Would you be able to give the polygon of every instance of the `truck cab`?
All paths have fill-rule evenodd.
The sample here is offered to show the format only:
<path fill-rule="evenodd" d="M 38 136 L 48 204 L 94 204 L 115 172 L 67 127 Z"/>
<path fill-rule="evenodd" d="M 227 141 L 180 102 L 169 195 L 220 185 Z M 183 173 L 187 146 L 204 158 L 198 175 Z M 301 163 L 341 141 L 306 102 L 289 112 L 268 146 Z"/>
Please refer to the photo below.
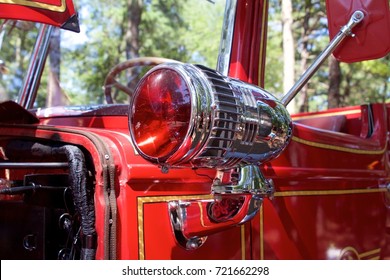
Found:
<path fill-rule="evenodd" d="M 80 20 L 94 8 L 77 7 L 71 0 L 41 1 L 0 2 L 0 97 L 0 259 L 104 259 L 108 260 L 233 259 L 239 260 L 290 259 L 386 259 L 390 257 L 389 241 L 390 223 L 389 123 L 390 104 L 386 102 L 365 103 L 313 112 L 290 113 L 289 105 L 332 53 L 339 60 L 349 63 L 384 58 L 390 51 L 390 39 L 382 36 L 390 32 L 389 1 L 326 1 L 329 33 L 329 43 L 289 90 L 280 96 L 267 90 L 265 83 L 267 72 L 267 33 L 271 8 L 268 0 L 199 1 L 191 4 L 209 11 L 220 29 L 212 38 L 218 45 L 215 49 L 215 64 L 211 65 L 196 52 L 185 62 L 165 55 L 143 56 L 134 52 L 99 65 L 86 66 L 92 60 L 79 54 L 59 68 L 54 64 L 66 61 L 66 53 L 56 57 L 59 30 L 64 33 L 61 44 L 73 41 L 82 42 L 92 35 Z M 82 72 L 70 72 L 62 86 L 54 69 L 69 68 L 72 64 L 84 66 Z M 115 29 L 103 21 L 99 27 L 115 40 L 117 30 L 128 31 L 132 28 Z M 106 45 L 104 53 L 90 54 L 109 58 L 114 49 L 130 42 Z M 92 87 L 81 87 L 77 80 L 88 74 Z M 144 48 L 158 48 L 159 42 L 145 40 Z M 32 47 L 31 52 L 22 48 L 22 40 Z M 65 86 L 72 88 L 77 95 L 66 94 Z M 140 7 L 128 6 L 128 13 L 136 11 Z M 83 95 L 96 96 L 83 103 Z M 209 33 L 215 32 L 215 26 L 211 24 Z M 110 15 L 105 20 L 114 20 L 116 16 Z"/>

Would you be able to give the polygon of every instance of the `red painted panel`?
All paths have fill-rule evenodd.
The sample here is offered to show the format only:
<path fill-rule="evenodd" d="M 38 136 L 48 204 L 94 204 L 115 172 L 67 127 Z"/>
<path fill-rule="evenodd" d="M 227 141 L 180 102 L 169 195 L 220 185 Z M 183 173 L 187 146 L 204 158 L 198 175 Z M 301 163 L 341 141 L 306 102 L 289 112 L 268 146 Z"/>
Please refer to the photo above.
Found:
<path fill-rule="evenodd" d="M 368 259 L 379 258 L 383 246 L 382 239 L 385 233 L 386 210 L 383 206 L 383 192 L 361 194 L 361 193 L 337 195 L 331 192 L 324 192 L 318 195 L 298 195 L 282 197 L 276 197 L 272 200 L 266 200 L 264 208 L 262 221 L 255 220 L 253 237 L 260 239 L 259 225 L 261 221 L 264 228 L 262 246 L 264 258 L 269 259 L 334 259 L 351 258 Z M 352 248 L 358 252 L 357 256 L 348 256 L 346 252 Z M 254 258 L 261 258 L 257 253 Z"/>
<path fill-rule="evenodd" d="M 36 1 L 22 0 L 8 1 L 0 0 L 0 18 L 9 19 L 24 20 L 44 23 L 52 25 L 59 27 L 63 26 L 71 17 L 76 15 L 75 9 L 72 0 L 44 0 Z"/>
<path fill-rule="evenodd" d="M 359 0 L 355 1 L 345 0 L 341 1 L 327 0 L 327 12 L 330 36 L 332 39 L 339 31 L 341 26 L 344 26 L 355 11 L 359 10 L 363 12 L 365 16 L 362 22 L 353 29 L 355 36 L 346 38 L 334 52 L 334 54 L 338 60 L 349 63 L 359 61 L 379 58 L 384 56 L 390 52 L 390 27 L 390 13 L 388 0 Z"/>
<path fill-rule="evenodd" d="M 259 1 L 248 0 L 237 2 L 236 22 L 234 32 L 230 62 L 229 76 L 257 85 L 264 86 L 265 47 L 266 46 L 268 6 L 268 1 Z"/>

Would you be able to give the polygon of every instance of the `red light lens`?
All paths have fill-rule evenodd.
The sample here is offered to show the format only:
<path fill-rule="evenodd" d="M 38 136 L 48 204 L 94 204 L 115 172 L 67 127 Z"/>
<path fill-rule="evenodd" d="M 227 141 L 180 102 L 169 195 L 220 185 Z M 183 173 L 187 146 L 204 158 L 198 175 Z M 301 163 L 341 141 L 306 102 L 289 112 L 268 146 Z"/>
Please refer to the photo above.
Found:
<path fill-rule="evenodd" d="M 133 137 L 139 150 L 147 156 L 153 158 L 164 161 L 176 151 L 184 141 L 190 124 L 191 114 L 191 100 L 190 91 L 184 79 L 175 71 L 168 69 L 160 69 L 151 73 L 143 79 L 135 92 L 130 122 Z"/>

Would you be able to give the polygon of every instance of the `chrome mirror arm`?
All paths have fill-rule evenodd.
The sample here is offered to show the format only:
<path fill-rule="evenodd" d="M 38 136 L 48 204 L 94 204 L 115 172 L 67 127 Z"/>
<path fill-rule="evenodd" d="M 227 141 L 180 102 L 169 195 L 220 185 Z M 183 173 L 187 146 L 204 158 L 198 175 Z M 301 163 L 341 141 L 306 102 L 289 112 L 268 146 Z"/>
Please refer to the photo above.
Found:
<path fill-rule="evenodd" d="M 240 174 L 240 178 L 236 185 L 232 184 L 222 185 L 219 179 L 216 179 L 212 187 L 213 193 L 208 199 L 194 200 L 184 200 L 169 201 L 168 208 L 173 234 L 178 244 L 182 247 L 188 250 L 194 250 L 203 245 L 209 235 L 237 226 L 241 225 L 250 220 L 258 213 L 262 204 L 264 197 L 272 197 L 274 190 L 272 180 L 265 179 L 258 166 L 252 165 L 247 165 L 239 168 Z M 233 213 L 221 218 L 219 216 L 221 208 Z M 231 202 L 231 207 L 227 206 Z"/>
<path fill-rule="evenodd" d="M 364 13 L 359 10 L 353 13 L 350 19 L 346 25 L 342 27 L 339 32 L 331 41 L 328 45 L 319 55 L 315 60 L 311 66 L 305 71 L 299 79 L 287 93 L 282 97 L 281 101 L 284 106 L 287 106 L 290 102 L 297 94 L 314 74 L 322 64 L 328 57 L 347 36 L 353 36 L 352 29 L 359 23 L 364 19 Z"/>
<path fill-rule="evenodd" d="M 19 93 L 18 102 L 20 105 L 26 109 L 32 108 L 37 94 L 40 81 L 42 73 L 44 68 L 49 47 L 50 43 L 50 38 L 52 31 L 54 28 L 53 26 L 49 25 L 42 24 L 39 31 L 38 37 L 35 44 L 31 57 L 30 63 L 28 67 L 28 72 L 26 72 L 30 74 L 25 77 L 24 81 Z"/>

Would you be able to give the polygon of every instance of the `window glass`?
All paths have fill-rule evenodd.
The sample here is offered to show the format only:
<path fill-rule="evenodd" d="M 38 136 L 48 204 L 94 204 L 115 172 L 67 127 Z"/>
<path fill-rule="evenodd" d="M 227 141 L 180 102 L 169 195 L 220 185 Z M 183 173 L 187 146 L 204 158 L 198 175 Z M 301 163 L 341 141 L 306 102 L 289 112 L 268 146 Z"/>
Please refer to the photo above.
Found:
<path fill-rule="evenodd" d="M 126 1 L 81 1 L 77 1 L 80 21 L 80 34 L 62 30 L 54 34 L 52 46 L 42 80 L 43 86 L 40 90 L 35 107 L 45 107 L 59 105 L 100 104 L 105 102 L 102 86 L 110 69 L 115 65 L 135 57 L 162 57 L 185 62 L 203 64 L 212 68 L 216 67 L 224 9 L 224 0 L 209 1 L 205 0 L 133 1 L 142 2 L 141 6 L 134 5 L 129 12 Z M 140 69 L 132 69 L 122 72 L 117 78 L 118 82 L 133 89 L 138 79 L 149 69 L 147 67 Z M 112 88 L 112 93 L 115 103 L 129 103 L 129 97 L 122 92 Z"/>

